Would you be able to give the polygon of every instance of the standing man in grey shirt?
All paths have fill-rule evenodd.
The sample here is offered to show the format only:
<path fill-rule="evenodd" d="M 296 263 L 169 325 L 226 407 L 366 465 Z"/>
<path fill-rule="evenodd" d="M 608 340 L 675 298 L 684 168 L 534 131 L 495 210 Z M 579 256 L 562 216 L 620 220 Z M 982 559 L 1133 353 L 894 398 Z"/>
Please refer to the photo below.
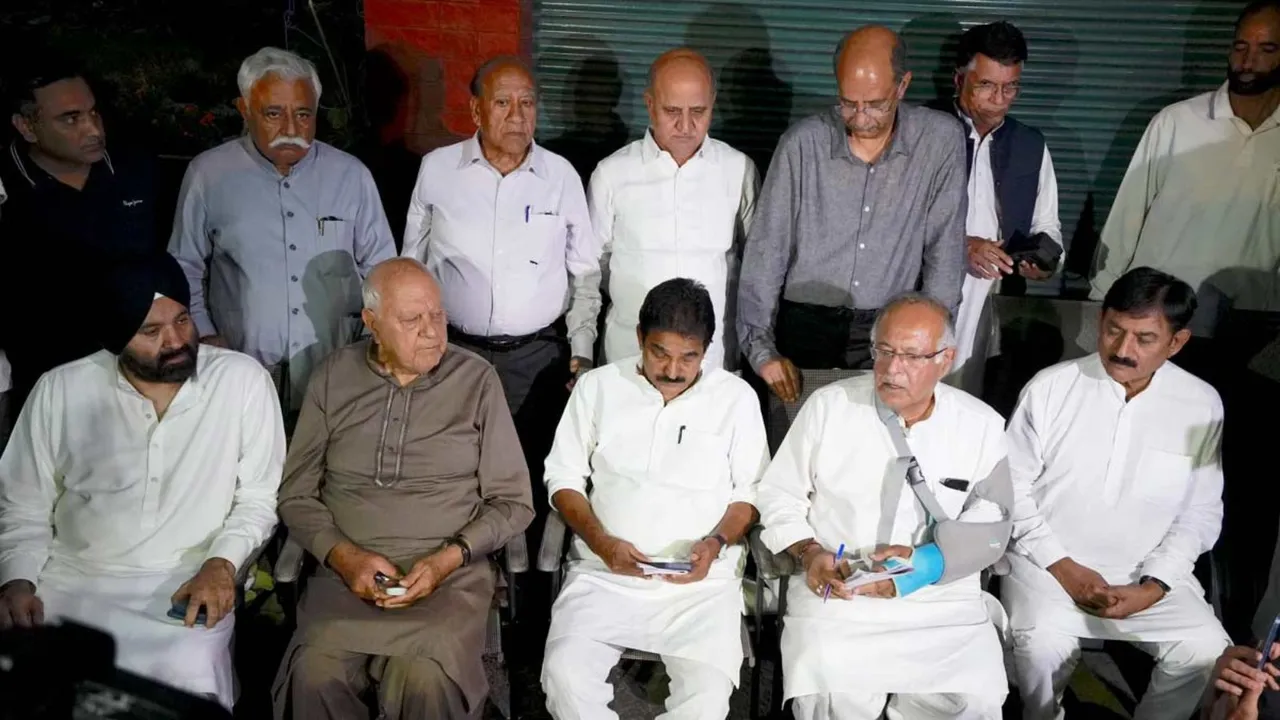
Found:
<path fill-rule="evenodd" d="M 781 138 L 769 169 L 745 249 L 740 283 L 738 330 L 744 352 L 753 369 L 783 401 L 794 401 L 800 394 L 799 368 L 871 368 L 871 328 L 877 310 L 893 295 L 919 288 L 955 312 L 965 269 L 966 165 L 962 130 L 955 120 L 935 110 L 900 104 L 910 82 L 904 41 L 886 27 L 868 26 L 847 35 L 838 46 L 833 60 L 839 88 L 839 102 L 830 110 L 798 122 Z"/>
<path fill-rule="evenodd" d="M 264 48 L 242 62 L 237 79 L 241 95 L 236 104 L 245 121 L 248 134 L 198 155 L 188 167 L 181 189 L 169 250 L 184 268 L 191 290 L 190 311 L 202 341 L 251 354 L 270 369 L 280 388 L 287 428 L 291 428 L 312 370 L 332 351 L 355 340 L 360 335 L 361 282 L 376 263 L 395 256 L 394 242 L 376 186 L 367 168 L 353 156 L 315 139 L 315 113 L 322 88 L 312 62 L 277 48 Z"/>

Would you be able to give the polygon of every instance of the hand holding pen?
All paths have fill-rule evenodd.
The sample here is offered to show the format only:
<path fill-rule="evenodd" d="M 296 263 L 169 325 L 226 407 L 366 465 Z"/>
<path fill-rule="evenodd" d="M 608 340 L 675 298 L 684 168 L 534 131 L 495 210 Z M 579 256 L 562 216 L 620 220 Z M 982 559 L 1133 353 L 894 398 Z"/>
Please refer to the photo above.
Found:
<path fill-rule="evenodd" d="M 843 599 L 852 598 L 852 592 L 845 584 L 845 578 L 848 573 L 848 563 L 843 559 L 844 545 L 842 544 L 836 554 L 825 551 L 817 553 L 806 559 L 807 564 L 805 570 L 807 583 L 811 591 L 822 597 L 824 602 L 831 596 Z"/>

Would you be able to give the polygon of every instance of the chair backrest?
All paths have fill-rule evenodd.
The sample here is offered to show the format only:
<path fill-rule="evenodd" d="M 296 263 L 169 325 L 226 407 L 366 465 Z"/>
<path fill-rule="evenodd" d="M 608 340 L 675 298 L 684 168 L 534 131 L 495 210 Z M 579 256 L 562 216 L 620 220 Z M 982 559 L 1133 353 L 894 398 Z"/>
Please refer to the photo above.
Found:
<path fill-rule="evenodd" d="M 817 390 L 829 384 L 869 372 L 865 370 L 827 369 L 801 369 L 801 394 L 795 402 L 785 403 L 771 392 L 768 393 L 767 408 L 767 436 L 771 454 L 775 453 L 805 401 Z"/>

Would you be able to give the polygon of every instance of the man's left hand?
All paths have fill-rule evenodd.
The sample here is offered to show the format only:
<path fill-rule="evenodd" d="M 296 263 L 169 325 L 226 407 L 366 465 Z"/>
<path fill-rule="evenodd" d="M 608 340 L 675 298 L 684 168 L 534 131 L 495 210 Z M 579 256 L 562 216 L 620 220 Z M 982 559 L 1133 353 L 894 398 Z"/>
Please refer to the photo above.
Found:
<path fill-rule="evenodd" d="M 873 571 L 880 572 L 884 570 L 883 564 L 887 559 L 894 557 L 909 560 L 913 553 L 913 548 L 899 545 L 880 546 L 870 557 L 874 564 Z M 889 599 L 897 597 L 897 589 L 892 580 L 882 580 L 877 582 L 861 586 L 853 590 L 853 594 L 860 596 Z"/>
<path fill-rule="evenodd" d="M 1105 593 L 1108 597 L 1108 603 L 1105 607 L 1093 609 L 1081 607 L 1087 611 L 1099 617 L 1111 619 L 1124 619 L 1143 611 L 1152 606 L 1164 597 L 1164 591 L 1155 582 L 1148 582 L 1140 585 L 1134 584 L 1119 586 L 1112 586 Z"/>
<path fill-rule="evenodd" d="M 377 600 L 377 605 L 385 609 L 393 609 L 407 607 L 428 596 L 454 571 L 462 565 L 462 557 L 461 550 L 451 544 L 417 561 L 406 576 L 400 580 L 399 585 L 408 589 L 403 596 L 395 596 Z"/>
<path fill-rule="evenodd" d="M 234 611 L 235 599 L 235 569 L 231 562 L 222 558 L 211 558 L 205 562 L 195 576 L 178 588 L 171 598 L 172 603 L 177 604 L 187 600 L 187 611 L 184 621 L 185 627 L 194 627 L 201 606 L 206 610 L 206 628 L 213 628 L 222 619 Z"/>
<path fill-rule="evenodd" d="M 1037 265 L 1028 261 L 1021 261 L 1018 265 L 1018 272 L 1024 278 L 1030 280 L 1043 280 L 1052 276 L 1053 272 L 1040 269 Z"/>
<path fill-rule="evenodd" d="M 569 368 L 571 377 L 566 386 L 571 392 L 579 377 L 584 373 L 592 369 L 593 365 L 592 361 L 586 358 L 575 356 L 570 359 Z"/>
<path fill-rule="evenodd" d="M 690 572 L 679 575 L 667 575 L 661 576 L 665 581 L 675 584 L 686 584 L 700 581 L 706 577 L 713 561 L 718 557 L 721 547 L 719 541 L 713 538 L 707 538 L 701 540 L 693 545 L 690 556 L 693 567 Z"/>

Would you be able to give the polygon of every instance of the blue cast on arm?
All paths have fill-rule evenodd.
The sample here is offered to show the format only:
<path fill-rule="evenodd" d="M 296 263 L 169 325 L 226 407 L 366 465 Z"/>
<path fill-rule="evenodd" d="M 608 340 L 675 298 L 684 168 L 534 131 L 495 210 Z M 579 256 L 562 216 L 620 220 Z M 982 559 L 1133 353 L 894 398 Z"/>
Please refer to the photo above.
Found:
<path fill-rule="evenodd" d="M 943 555 L 936 544 L 932 543 L 914 548 L 911 560 L 913 571 L 908 574 L 892 579 L 897 591 L 898 597 L 904 597 L 922 588 L 933 584 L 942 577 L 945 566 Z"/>

